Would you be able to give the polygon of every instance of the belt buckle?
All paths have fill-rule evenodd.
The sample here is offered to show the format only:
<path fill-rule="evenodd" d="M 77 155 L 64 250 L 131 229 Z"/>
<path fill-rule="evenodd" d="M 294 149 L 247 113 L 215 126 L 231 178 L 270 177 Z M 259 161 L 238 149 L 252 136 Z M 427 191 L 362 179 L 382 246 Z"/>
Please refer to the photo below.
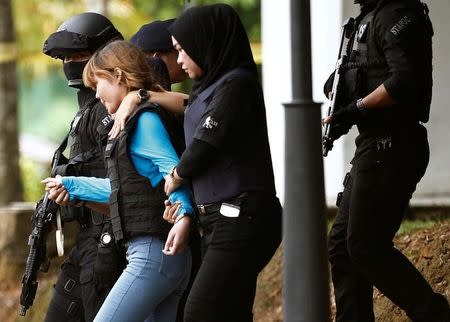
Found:
<path fill-rule="evenodd" d="M 199 211 L 200 214 L 204 215 L 206 214 L 206 210 L 204 205 L 202 203 L 201 205 L 197 205 L 197 207 Z"/>

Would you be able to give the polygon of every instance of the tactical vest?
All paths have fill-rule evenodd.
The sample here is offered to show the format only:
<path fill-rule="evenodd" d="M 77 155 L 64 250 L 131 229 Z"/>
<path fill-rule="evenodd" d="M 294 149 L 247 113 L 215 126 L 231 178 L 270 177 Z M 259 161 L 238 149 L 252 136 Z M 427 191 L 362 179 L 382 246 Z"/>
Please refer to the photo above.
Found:
<path fill-rule="evenodd" d="M 171 130 L 172 124 L 167 123 L 168 119 L 163 110 L 152 104 L 145 104 L 140 106 L 136 112 L 131 116 L 124 129 L 117 138 L 108 141 L 105 152 L 105 158 L 107 166 L 108 175 L 111 183 L 110 208 L 110 217 L 114 235 L 117 241 L 130 238 L 130 237 L 143 234 L 156 236 L 161 239 L 165 240 L 172 225 L 165 221 L 162 217 L 164 210 L 164 201 L 167 197 L 164 191 L 164 179 L 155 187 L 152 186 L 148 178 L 139 174 L 136 170 L 128 154 L 130 142 L 135 130 L 137 121 L 142 112 L 149 111 L 153 111 L 159 114 L 162 121 L 169 133 L 171 141 L 177 140 L 171 136 Z"/>
<path fill-rule="evenodd" d="M 389 67 L 382 51 L 376 37 L 374 20 L 376 16 L 383 7 L 388 4 L 388 1 L 380 1 L 374 9 L 363 16 L 358 17 L 356 28 L 352 36 L 352 45 L 348 64 L 344 67 L 345 71 L 345 95 L 348 102 L 364 97 L 370 93 L 383 83 L 389 76 Z M 383 126 L 388 129 L 396 126 L 399 121 L 415 123 L 416 122 L 428 122 L 431 99 L 431 81 L 425 84 L 424 92 L 419 101 L 409 102 L 407 107 L 403 108 L 397 106 L 387 109 L 370 110 L 370 119 L 364 120 L 358 126 L 360 130 L 374 126 Z M 422 12 L 424 9 L 419 1 L 413 5 Z M 416 80 L 420 83 L 424 80 Z M 427 20 L 428 18 L 424 12 Z"/>
<path fill-rule="evenodd" d="M 268 145 L 264 138 L 268 136 L 265 128 L 262 130 L 251 124 L 252 130 L 249 134 L 250 138 L 242 138 L 250 141 L 247 147 L 238 146 L 234 147 L 228 147 L 227 151 L 218 150 L 218 154 L 203 172 L 191 178 L 194 196 L 196 204 L 205 204 L 229 199 L 247 191 L 259 191 L 274 192 L 273 182 L 272 167 Z M 184 127 L 186 146 L 191 144 L 197 127 L 201 125 L 200 123 L 206 109 L 213 96 L 215 91 L 224 81 L 234 77 L 245 76 L 250 74 L 247 70 L 238 68 L 227 73 L 199 94 L 197 98 L 188 106 L 185 112 Z M 265 113 L 264 108 L 260 109 L 259 113 Z M 255 151 L 255 155 L 250 155 L 249 151 Z M 263 100 L 261 103 L 264 106 Z"/>
<path fill-rule="evenodd" d="M 72 121 L 69 133 L 70 149 L 69 159 L 66 164 L 59 165 L 53 175 L 59 174 L 65 176 L 69 175 L 78 176 L 90 176 L 102 178 L 106 177 L 106 172 L 103 152 L 103 146 L 106 145 L 106 138 L 112 124 L 112 120 L 106 111 L 104 106 L 95 97 L 95 93 L 86 89 L 82 89 L 79 95 L 83 95 L 84 101 L 80 103 L 80 108 L 76 115 Z M 69 206 L 61 208 L 61 213 L 64 221 L 68 222 L 76 219 L 83 225 L 89 226 L 91 221 L 96 225 L 101 225 L 104 219 L 103 215 L 92 211 L 88 208 L 84 207 L 78 207 Z M 99 115 L 104 116 L 99 119 Z"/>

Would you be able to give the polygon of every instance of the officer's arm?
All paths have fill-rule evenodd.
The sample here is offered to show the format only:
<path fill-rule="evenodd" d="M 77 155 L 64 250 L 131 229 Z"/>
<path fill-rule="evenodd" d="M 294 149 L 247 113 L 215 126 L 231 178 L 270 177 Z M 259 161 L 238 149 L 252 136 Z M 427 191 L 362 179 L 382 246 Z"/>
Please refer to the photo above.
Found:
<path fill-rule="evenodd" d="M 386 79 L 381 86 L 368 96 L 364 101 L 369 109 L 371 106 L 386 107 L 395 103 L 413 102 L 417 99 L 416 95 L 421 95 L 422 81 L 423 77 L 426 73 L 427 52 L 426 51 L 427 31 L 422 19 L 417 11 L 410 8 L 406 9 L 386 10 L 377 15 L 375 20 L 378 42 L 389 67 L 389 78 Z"/>
<path fill-rule="evenodd" d="M 362 99 L 363 104 L 366 109 L 379 108 L 385 108 L 390 106 L 394 104 L 396 102 L 393 98 L 389 93 L 386 88 L 384 84 L 383 84 L 378 87 L 372 92 Z"/>
<path fill-rule="evenodd" d="M 215 90 L 214 95 L 206 108 L 204 113 L 194 132 L 193 138 L 207 143 L 220 151 L 226 145 L 238 143 L 242 136 L 246 135 L 245 131 L 251 131 L 253 123 L 255 122 L 254 118 L 262 114 L 261 111 L 256 111 L 257 108 L 263 108 L 263 102 L 258 102 L 262 97 L 262 93 L 258 82 L 249 76 L 241 76 L 226 81 Z"/>
<path fill-rule="evenodd" d="M 177 114 L 183 114 L 189 97 L 188 95 L 183 93 L 166 91 L 162 90 L 163 91 L 149 91 L 149 102 L 159 105 L 168 111 Z M 122 101 L 117 111 L 114 116 L 114 124 L 109 134 L 110 138 L 114 138 L 125 128 L 125 124 L 129 117 L 136 109 L 139 104 L 139 98 L 137 94 L 138 91 L 130 91 Z"/>

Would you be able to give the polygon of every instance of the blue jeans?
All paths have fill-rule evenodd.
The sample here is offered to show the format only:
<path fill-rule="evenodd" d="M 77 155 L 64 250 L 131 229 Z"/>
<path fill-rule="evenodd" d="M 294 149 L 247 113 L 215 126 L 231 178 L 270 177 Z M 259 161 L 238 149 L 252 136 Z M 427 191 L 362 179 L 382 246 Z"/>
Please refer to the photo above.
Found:
<path fill-rule="evenodd" d="M 126 256 L 128 263 L 126 267 L 110 292 L 95 318 L 94 322 L 116 321 L 121 322 L 126 321 L 135 322 L 175 322 L 178 302 L 188 282 L 191 266 L 191 255 L 189 249 L 175 256 L 168 256 L 162 253 L 164 242 L 155 237 L 147 236 L 138 236 L 129 240 L 126 245 L 127 251 Z"/>

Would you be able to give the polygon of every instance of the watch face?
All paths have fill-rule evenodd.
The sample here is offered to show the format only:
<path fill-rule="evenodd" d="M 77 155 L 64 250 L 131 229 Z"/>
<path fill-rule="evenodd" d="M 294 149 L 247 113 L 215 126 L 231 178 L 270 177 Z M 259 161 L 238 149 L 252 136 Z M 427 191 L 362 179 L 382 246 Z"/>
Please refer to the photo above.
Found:
<path fill-rule="evenodd" d="M 147 101 L 149 95 L 148 94 L 147 90 L 143 89 L 140 89 L 138 92 L 138 97 L 140 98 L 140 102 L 141 104 Z"/>

